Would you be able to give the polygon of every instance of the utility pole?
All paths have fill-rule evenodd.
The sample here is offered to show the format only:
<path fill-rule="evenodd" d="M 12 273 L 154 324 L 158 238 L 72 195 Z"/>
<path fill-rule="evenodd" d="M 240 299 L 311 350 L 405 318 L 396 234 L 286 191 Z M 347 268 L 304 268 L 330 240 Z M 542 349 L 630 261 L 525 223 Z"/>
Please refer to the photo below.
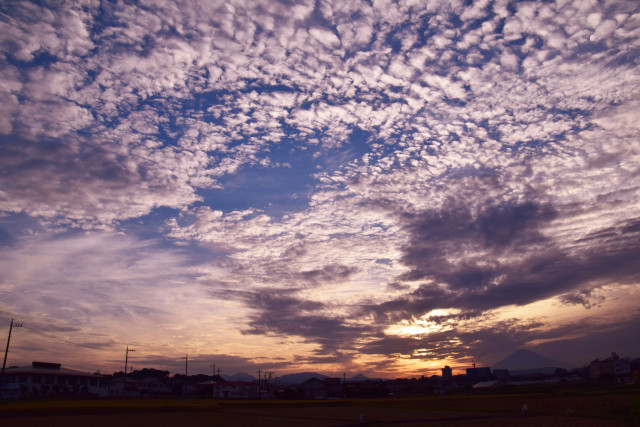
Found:
<path fill-rule="evenodd" d="M 266 386 L 267 390 L 267 399 L 270 399 L 271 397 L 271 381 L 273 373 L 274 372 L 269 372 L 265 373 L 265 380 L 267 384 Z M 266 375 L 268 374 L 268 380 L 266 376 Z"/>
<path fill-rule="evenodd" d="M 259 368 L 258 373 L 258 399 L 260 399 L 261 393 L 261 371 Z"/>
<path fill-rule="evenodd" d="M 182 358 L 180 358 L 185 360 L 185 376 L 189 377 L 188 376 L 188 356 L 186 353 L 185 357 Z"/>
<path fill-rule="evenodd" d="M 347 372 L 343 373 L 343 377 L 342 392 L 342 397 L 345 398 L 346 398 L 346 373 Z"/>
<path fill-rule="evenodd" d="M 126 380 L 127 376 L 128 358 L 128 353 L 131 352 L 136 351 L 133 349 L 129 349 L 128 345 L 126 348 L 125 363 L 124 375 L 123 388 L 123 397 L 126 398 Z"/>
<path fill-rule="evenodd" d="M 13 317 L 11 320 L 9 332 L 7 342 L 4 358 L 2 369 L 0 376 L 0 398 L 3 397 L 4 391 L 4 376 L 5 372 L 6 364 L 9 348 L 12 329 L 15 328 L 22 327 L 21 323 L 13 324 Z"/>
<path fill-rule="evenodd" d="M 213 365 L 209 365 L 213 367 L 212 378 L 212 398 L 215 398 L 215 386 L 216 378 L 215 380 L 216 370 L 216 366 L 215 361 Z"/>

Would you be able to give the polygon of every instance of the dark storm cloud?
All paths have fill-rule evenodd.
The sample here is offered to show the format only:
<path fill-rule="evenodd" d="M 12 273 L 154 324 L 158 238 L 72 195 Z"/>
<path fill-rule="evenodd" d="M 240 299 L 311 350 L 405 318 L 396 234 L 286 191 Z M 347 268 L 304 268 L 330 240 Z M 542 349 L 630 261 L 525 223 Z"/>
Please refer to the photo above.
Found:
<path fill-rule="evenodd" d="M 360 352 L 366 354 L 380 354 L 390 357 L 396 355 L 407 355 L 418 358 L 439 360 L 445 357 L 458 357 L 465 354 L 467 349 L 466 347 L 452 340 L 456 336 L 451 333 L 435 333 L 426 338 L 420 338 L 405 336 L 386 336 L 368 343 L 360 349 Z M 431 356 L 421 355 L 416 354 L 417 350 L 423 350 L 431 354 Z"/>
<path fill-rule="evenodd" d="M 314 356 L 297 356 L 293 359 L 297 362 L 308 364 L 339 364 L 343 366 L 347 363 L 352 359 L 352 355 L 347 354 L 340 352 L 335 352 L 337 353 L 328 356 L 324 355 Z"/>
<path fill-rule="evenodd" d="M 457 253 L 466 248 L 488 251 L 495 256 L 508 252 L 513 252 L 528 245 L 544 243 L 544 239 L 538 230 L 541 224 L 546 223 L 556 215 L 550 207 L 530 202 L 525 204 L 507 203 L 484 207 L 476 216 L 468 207 L 461 205 L 445 206 L 442 210 L 407 216 L 407 228 L 411 236 L 409 244 L 403 250 L 404 254 L 401 260 L 405 265 L 411 267 L 411 271 L 402 276 L 403 280 L 419 280 L 427 277 L 434 278 L 439 282 L 446 283 L 453 289 L 467 288 L 485 285 L 494 277 L 493 271 L 495 266 L 481 267 L 474 263 L 467 263 L 459 267 L 452 265 L 449 255 Z"/>
<path fill-rule="evenodd" d="M 365 315 L 372 314 L 376 323 L 381 324 L 387 324 L 394 323 L 413 316 L 422 314 L 439 307 L 448 306 L 445 302 L 450 300 L 450 294 L 443 289 L 439 287 L 428 285 L 424 285 L 413 291 L 394 299 L 389 300 L 379 304 L 364 304 L 361 308 L 361 314 Z"/>
<path fill-rule="evenodd" d="M 563 246 L 540 231 L 561 214 L 550 206 L 530 202 L 520 204 L 512 203 L 492 205 L 482 208 L 475 216 L 468 207 L 457 205 L 438 211 L 406 216 L 407 229 L 411 234 L 410 243 L 403 248 L 404 254 L 400 261 L 412 269 L 387 286 L 392 290 L 403 291 L 403 281 L 426 281 L 413 290 L 382 303 L 362 306 L 362 313 L 372 314 L 378 324 L 389 324 L 422 315 L 436 308 L 459 308 L 473 317 L 479 315 L 484 311 L 512 304 L 522 305 L 559 295 L 563 303 L 580 304 L 589 307 L 602 302 L 605 297 L 593 291 L 601 283 L 634 284 L 640 279 L 640 248 L 637 244 L 640 239 L 638 220 L 627 221 L 617 226 L 595 231 L 586 238 Z M 481 258 L 474 258 L 473 252 L 482 254 Z"/>
<path fill-rule="evenodd" d="M 254 310 L 254 314 L 250 315 L 247 324 L 249 328 L 242 330 L 244 334 L 287 336 L 299 336 L 310 342 L 318 343 L 321 347 L 316 353 L 324 355 L 333 354 L 340 350 L 354 348 L 353 340 L 375 330 L 373 327 L 360 324 L 354 325 L 348 323 L 349 318 L 331 313 L 331 308 L 328 304 L 304 299 L 295 295 L 297 291 L 289 289 L 262 289 L 255 291 L 223 291 L 225 296 L 243 301 L 249 308 Z"/>
<path fill-rule="evenodd" d="M 254 313 L 249 316 L 246 328 L 242 330 L 243 334 L 281 336 L 285 337 L 291 335 L 303 337 L 306 341 L 318 343 L 321 347 L 319 354 L 334 354 L 338 349 L 353 348 L 353 339 L 373 329 L 362 325 L 350 325 L 347 317 L 333 314 L 331 303 L 316 301 L 297 296 L 301 290 L 327 283 L 338 283 L 345 280 L 358 271 L 358 267 L 350 267 L 338 264 L 327 265 L 321 268 L 293 273 L 287 266 L 276 263 L 265 268 L 269 276 L 263 279 L 264 283 L 287 282 L 292 288 L 264 288 L 253 291 L 245 291 L 234 289 L 229 284 L 217 283 L 221 290 L 215 293 L 227 298 L 240 300 Z M 299 247 L 294 250 L 287 250 L 285 256 L 287 264 L 305 251 Z"/>
<path fill-rule="evenodd" d="M 495 351 L 495 349 L 505 349 L 518 348 L 539 335 L 541 333 L 535 331 L 542 323 L 531 321 L 512 320 L 496 322 L 491 328 L 479 329 L 471 331 L 463 331 L 455 329 L 441 332 L 435 332 L 420 336 L 386 336 L 372 341 L 363 346 L 359 351 L 369 354 L 383 354 L 387 356 L 400 355 L 409 356 L 413 358 L 429 360 L 440 360 L 447 357 L 456 358 L 472 355 L 478 356 L 486 351 Z"/>

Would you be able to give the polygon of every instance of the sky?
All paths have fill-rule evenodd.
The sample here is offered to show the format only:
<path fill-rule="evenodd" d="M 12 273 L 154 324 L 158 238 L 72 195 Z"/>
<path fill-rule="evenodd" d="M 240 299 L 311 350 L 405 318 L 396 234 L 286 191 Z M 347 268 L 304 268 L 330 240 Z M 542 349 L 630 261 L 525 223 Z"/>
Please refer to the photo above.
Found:
<path fill-rule="evenodd" d="M 623 356 L 640 357 L 640 36 L 640 4 L 636 1 L 415 1 L 411 0 L 39 1 L 8 1 L 0 3 L 0 321 L 5 339 L 12 318 L 24 325 L 13 330 L 7 366 L 47 360 L 75 369 L 108 373 L 122 369 L 128 345 L 130 368 L 154 367 L 182 374 L 187 356 L 190 373 L 210 373 L 214 363 L 223 373 L 271 371 L 278 375 L 308 370 L 338 376 L 406 377 L 435 374 L 446 364 L 460 372 L 474 363 L 487 367 L 523 347 L 578 367 L 614 351 Z"/>

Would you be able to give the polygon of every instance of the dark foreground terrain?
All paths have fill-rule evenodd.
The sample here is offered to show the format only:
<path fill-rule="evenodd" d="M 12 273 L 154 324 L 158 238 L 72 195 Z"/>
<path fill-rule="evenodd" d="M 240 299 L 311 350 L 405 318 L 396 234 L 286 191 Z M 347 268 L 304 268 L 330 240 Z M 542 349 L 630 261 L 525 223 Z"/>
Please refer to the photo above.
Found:
<path fill-rule="evenodd" d="M 616 390 L 569 391 L 549 393 L 534 393 L 513 395 L 425 396 L 387 399 L 302 401 L 225 401 L 168 399 L 59 401 L 0 402 L 0 426 L 61 426 L 70 427 L 81 426 L 100 427 L 129 426 L 133 427 L 162 426 L 356 426 L 364 425 L 375 426 L 445 426 L 462 425 L 485 426 L 640 426 L 640 392 L 636 387 Z M 524 414 L 522 406 L 528 407 Z"/>

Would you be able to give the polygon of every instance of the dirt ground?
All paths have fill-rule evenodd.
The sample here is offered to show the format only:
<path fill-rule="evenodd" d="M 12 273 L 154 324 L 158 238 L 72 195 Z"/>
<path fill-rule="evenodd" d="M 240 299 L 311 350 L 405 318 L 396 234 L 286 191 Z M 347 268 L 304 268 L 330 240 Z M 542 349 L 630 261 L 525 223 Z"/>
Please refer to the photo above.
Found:
<path fill-rule="evenodd" d="M 446 413 L 430 414 L 407 413 L 402 415 L 394 412 L 389 413 L 383 409 L 378 411 L 368 408 L 360 414 L 358 408 L 349 408 L 349 411 L 331 411 L 320 415 L 312 411 L 287 411 L 283 413 L 274 409 L 254 411 L 239 410 L 228 413 L 210 412 L 184 412 L 158 413 L 71 415 L 20 417 L 0 419 L 1 426 L 31 427 L 49 426 L 54 427 L 112 427 L 116 426 L 129 427 L 188 426 L 192 427 L 229 426 L 239 427 L 246 426 L 377 426 L 507 426 L 579 426 L 583 427 L 614 426 L 625 426 L 629 424 L 622 421 L 566 416 L 527 416 L 503 414 L 499 415 Z"/>
<path fill-rule="evenodd" d="M 446 426 L 584 426 L 640 426 L 640 414 L 636 414 L 640 395 L 634 392 L 614 395 L 608 393 L 584 396 L 556 396 L 540 395 L 518 396 L 471 396 L 425 397 L 406 399 L 388 399 L 321 401 L 257 401 L 253 402 L 197 400 L 83 401 L 77 402 L 64 401 L 20 402 L 4 403 L 0 405 L 0 426 L 95 427 L 148 427 L 177 426 L 181 427 L 220 426 L 242 427 L 247 426 Z M 527 404 L 527 413 L 522 413 L 522 404 Z"/>

